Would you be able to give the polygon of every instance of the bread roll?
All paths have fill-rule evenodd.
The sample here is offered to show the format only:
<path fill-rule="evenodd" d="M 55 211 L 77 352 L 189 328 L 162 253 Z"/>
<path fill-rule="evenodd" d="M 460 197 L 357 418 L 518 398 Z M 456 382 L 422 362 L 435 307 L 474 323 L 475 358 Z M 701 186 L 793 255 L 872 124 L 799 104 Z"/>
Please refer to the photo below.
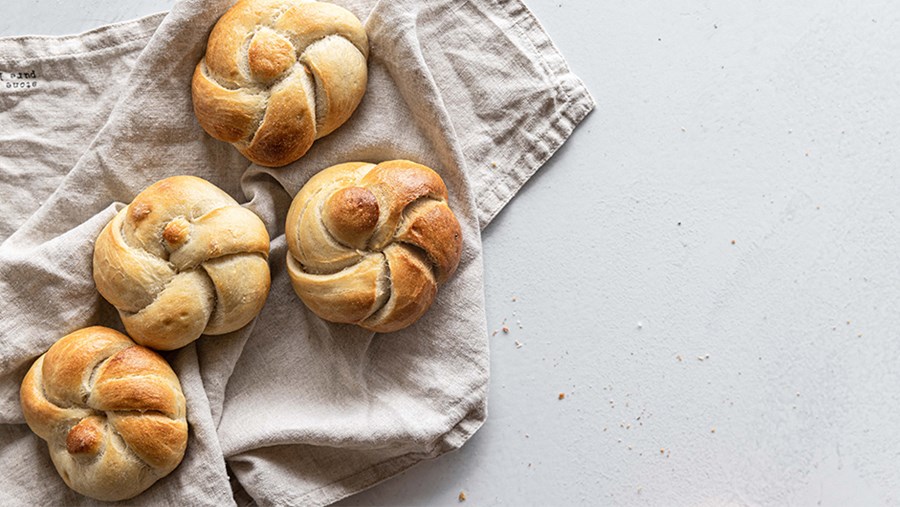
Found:
<path fill-rule="evenodd" d="M 275 167 L 288 164 L 304 156 L 315 140 L 331 133 L 349 119 L 366 91 L 368 42 L 364 26 L 350 11 L 329 3 L 300 0 L 240 0 L 220 18 L 210 35 L 205 56 L 196 67 L 192 82 L 192 94 L 195 114 L 202 128 L 214 138 L 233 144 L 242 154 L 256 164 Z"/>
<path fill-rule="evenodd" d="M 329 321 L 355 324 L 377 332 L 390 332 L 409 326 L 425 313 L 434 299 L 438 286 L 452 276 L 459 262 L 462 245 L 460 225 L 447 203 L 447 190 L 440 176 L 428 167 L 404 159 L 376 164 L 357 162 L 341 164 L 326 169 L 313 176 L 294 198 L 286 220 L 286 235 L 289 251 L 287 258 L 288 272 L 297 295 L 317 315 Z"/>
<path fill-rule="evenodd" d="M 52 462 L 67 485 L 80 494 L 104 501 L 124 500 L 136 496 L 176 468 L 184 456 L 188 435 L 185 401 L 178 378 L 165 360 L 153 351 L 135 344 L 126 336 L 114 330 L 98 326 L 81 329 L 62 338 L 34 363 L 24 378 L 20 391 L 20 401 L 27 424 L 39 437 L 47 442 Z"/>
<path fill-rule="evenodd" d="M 255 213 L 241 206 L 227 194 L 209 182 L 192 176 L 175 176 L 159 181 L 143 191 L 103 229 L 95 244 L 93 260 L 93 275 L 98 291 L 117 309 L 130 336 L 139 344 L 161 350 L 170 350 L 182 347 L 204 334 L 217 335 L 234 331 L 249 323 L 261 310 L 270 288 L 270 276 L 268 264 L 269 238 L 263 223 Z"/>

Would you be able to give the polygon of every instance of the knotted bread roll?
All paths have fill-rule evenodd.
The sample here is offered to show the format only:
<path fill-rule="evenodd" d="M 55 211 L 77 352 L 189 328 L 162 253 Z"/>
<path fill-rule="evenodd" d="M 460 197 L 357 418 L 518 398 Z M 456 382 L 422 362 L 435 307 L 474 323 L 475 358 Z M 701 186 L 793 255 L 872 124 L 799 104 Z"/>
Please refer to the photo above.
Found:
<path fill-rule="evenodd" d="M 355 162 L 332 166 L 313 176 L 294 198 L 287 217 L 286 235 L 289 251 L 287 258 L 288 270 L 295 292 L 314 313 L 329 321 L 356 324 L 376 332 L 387 332 L 401 329 L 415 322 L 431 305 L 439 285 L 454 273 L 459 262 L 462 245 L 460 225 L 447 203 L 447 190 L 440 176 L 428 167 L 405 160 L 395 160 L 377 164 Z"/>
<path fill-rule="evenodd" d="M 241 206 L 226 193 L 205 180 L 190 176 L 175 176 L 159 181 L 138 194 L 132 203 L 122 209 L 102 231 L 95 244 L 93 260 L 93 273 L 98 292 L 117 308 L 128 333 L 137 343 L 161 350 L 177 349 L 195 340 L 202 334 L 218 335 L 237 330 L 250 322 L 261 310 L 271 285 L 268 265 L 269 237 L 263 223 L 255 213 Z"/>
<path fill-rule="evenodd" d="M 114 501 L 134 497 L 176 468 L 183 458 L 188 438 L 185 401 L 178 378 L 164 359 L 149 349 L 137 345 L 125 335 L 111 329 L 97 326 L 79 330 L 60 339 L 35 361 L 23 380 L 20 391 L 20 401 L 27 424 L 39 437 L 47 442 L 52 462 L 67 485 L 79 493 L 99 500 Z"/>
<path fill-rule="evenodd" d="M 210 35 L 205 56 L 196 67 L 192 83 L 194 111 L 202 128 L 214 138 L 231 143 L 248 159 L 262 166 L 282 166 L 299 159 L 308 151 L 314 140 L 327 135 L 344 123 L 354 112 L 366 90 L 368 42 L 364 26 L 352 13 L 334 4 L 304 0 L 240 0 L 220 18 Z"/>

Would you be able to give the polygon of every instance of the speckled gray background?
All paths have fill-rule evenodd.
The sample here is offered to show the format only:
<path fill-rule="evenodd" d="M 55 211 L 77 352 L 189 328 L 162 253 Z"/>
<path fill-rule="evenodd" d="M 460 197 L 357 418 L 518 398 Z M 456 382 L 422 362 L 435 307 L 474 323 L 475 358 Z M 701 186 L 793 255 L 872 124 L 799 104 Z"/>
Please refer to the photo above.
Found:
<path fill-rule="evenodd" d="M 402 475 L 341 504 L 456 505 L 459 491 L 466 491 L 466 505 L 783 505 L 900 504 L 900 278 L 897 216 L 900 118 L 900 9 L 890 2 L 764 2 L 532 0 L 527 2 L 599 102 L 594 113 L 484 233 L 489 328 L 502 331 L 492 338 L 492 379 L 489 421 L 461 451 L 415 467 Z M 18 0 L 3 6 L 0 35 L 68 34 L 170 8 L 172 1 L 68 0 Z"/>

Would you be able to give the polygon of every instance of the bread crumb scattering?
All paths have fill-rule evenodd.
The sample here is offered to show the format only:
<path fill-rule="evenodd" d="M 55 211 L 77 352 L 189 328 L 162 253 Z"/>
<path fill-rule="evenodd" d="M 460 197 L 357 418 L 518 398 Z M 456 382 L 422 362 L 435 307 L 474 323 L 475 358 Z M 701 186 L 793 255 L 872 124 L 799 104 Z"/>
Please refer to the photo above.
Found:
<path fill-rule="evenodd" d="M 464 491 L 460 491 L 459 495 L 458 496 L 458 500 L 459 502 L 463 502 L 467 499 L 466 495 Z"/>
<path fill-rule="evenodd" d="M 565 398 L 565 393 L 559 393 L 558 398 L 560 400 L 566 399 Z"/>
<path fill-rule="evenodd" d="M 508 334 L 509 332 L 509 328 L 507 326 L 503 326 L 502 329 L 503 333 Z"/>

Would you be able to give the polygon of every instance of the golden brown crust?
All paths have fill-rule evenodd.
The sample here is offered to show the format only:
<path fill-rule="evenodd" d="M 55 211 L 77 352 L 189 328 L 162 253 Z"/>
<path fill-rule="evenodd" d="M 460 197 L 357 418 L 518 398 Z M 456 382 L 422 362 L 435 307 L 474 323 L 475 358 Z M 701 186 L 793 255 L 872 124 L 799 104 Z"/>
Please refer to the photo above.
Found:
<path fill-rule="evenodd" d="M 363 249 L 377 224 L 379 216 L 379 209 L 377 200 L 374 195 L 367 189 L 359 187 L 347 187 L 333 193 L 325 202 L 323 212 L 324 224 L 338 241 L 359 249 Z"/>
<path fill-rule="evenodd" d="M 20 401 L 28 426 L 47 443 L 52 461 L 66 484 L 77 492 L 96 499 L 111 501 L 132 498 L 172 471 L 183 459 L 188 433 L 185 401 L 178 378 L 162 357 L 150 350 L 135 344 L 126 336 L 111 329 L 96 326 L 79 330 L 60 339 L 32 365 L 21 386 Z"/>
<path fill-rule="evenodd" d="M 192 82 L 192 92 L 195 113 L 202 128 L 215 138 L 231 143 L 245 156 L 260 166 L 282 166 L 297 160 L 308 151 L 314 140 L 329 134 L 349 119 L 359 104 L 367 85 L 368 40 L 362 23 L 348 10 L 330 3 L 298 0 L 240 0 L 221 17 L 210 34 L 205 55 L 196 67 Z"/>
<path fill-rule="evenodd" d="M 395 236 L 395 240 L 417 246 L 423 250 L 434 267 L 438 283 L 443 283 L 455 272 L 461 253 L 462 241 L 448 241 L 447 238 L 461 238 L 461 230 L 460 225 L 455 216 L 445 202 L 428 200 L 417 206 L 407 213 L 408 217 L 399 227 Z"/>
<path fill-rule="evenodd" d="M 186 421 L 182 419 L 173 419 L 159 414 L 134 412 L 132 413 L 111 413 L 110 419 L 119 434 L 129 445 L 132 451 L 149 465 L 161 468 L 175 468 L 185 452 L 188 434 Z"/>
<path fill-rule="evenodd" d="M 252 38 L 248 50 L 248 65 L 252 76 L 256 79 L 263 82 L 269 82 L 288 70 L 293 64 L 295 60 L 294 49 L 289 40 L 269 28 L 261 28 Z"/>
<path fill-rule="evenodd" d="M 270 284 L 268 265 L 269 236 L 262 221 L 251 211 L 238 205 L 230 196 L 205 180 L 190 176 L 174 176 L 155 183 L 136 196 L 132 203 L 120 211 L 102 231 L 95 244 L 93 272 L 98 291 L 117 308 L 130 335 L 140 344 L 162 350 L 179 348 L 197 339 L 202 334 L 222 334 L 242 328 L 257 315 L 266 299 Z"/>
<path fill-rule="evenodd" d="M 377 332 L 392 332 L 406 327 L 418 319 L 430 306 L 436 294 L 437 284 L 430 267 L 422 255 L 405 245 L 395 243 L 388 246 L 384 251 L 390 267 L 391 279 L 390 297 L 382 309 L 361 323 L 362 326 Z"/>
<path fill-rule="evenodd" d="M 210 77 L 203 62 L 196 67 L 192 81 L 193 109 L 201 127 L 213 137 L 226 142 L 235 143 L 252 136 L 266 103 L 264 95 L 249 93 L 241 89 L 227 89 Z"/>
<path fill-rule="evenodd" d="M 434 299 L 438 286 L 452 276 L 458 266 L 462 247 L 461 227 L 447 204 L 447 189 L 439 175 L 428 167 L 405 160 L 394 160 L 379 164 L 349 163 L 330 167 L 313 176 L 294 198 L 286 222 L 286 237 L 288 245 L 287 267 L 295 292 L 314 313 L 327 320 L 355 324 L 379 332 L 390 332 L 409 326 L 424 314 Z"/>
<path fill-rule="evenodd" d="M 98 453 L 101 447 L 102 441 L 102 419 L 95 416 L 91 416 L 82 420 L 68 431 L 66 442 L 66 450 L 71 454 L 77 454 L 94 455 Z"/>
<path fill-rule="evenodd" d="M 241 153 L 255 163 L 266 166 L 275 166 L 284 165 L 299 158 L 308 151 L 315 139 L 315 103 L 313 87 L 310 77 L 305 70 L 300 70 L 287 78 L 281 83 L 272 89 L 263 119 L 251 140 L 234 144 Z"/>

